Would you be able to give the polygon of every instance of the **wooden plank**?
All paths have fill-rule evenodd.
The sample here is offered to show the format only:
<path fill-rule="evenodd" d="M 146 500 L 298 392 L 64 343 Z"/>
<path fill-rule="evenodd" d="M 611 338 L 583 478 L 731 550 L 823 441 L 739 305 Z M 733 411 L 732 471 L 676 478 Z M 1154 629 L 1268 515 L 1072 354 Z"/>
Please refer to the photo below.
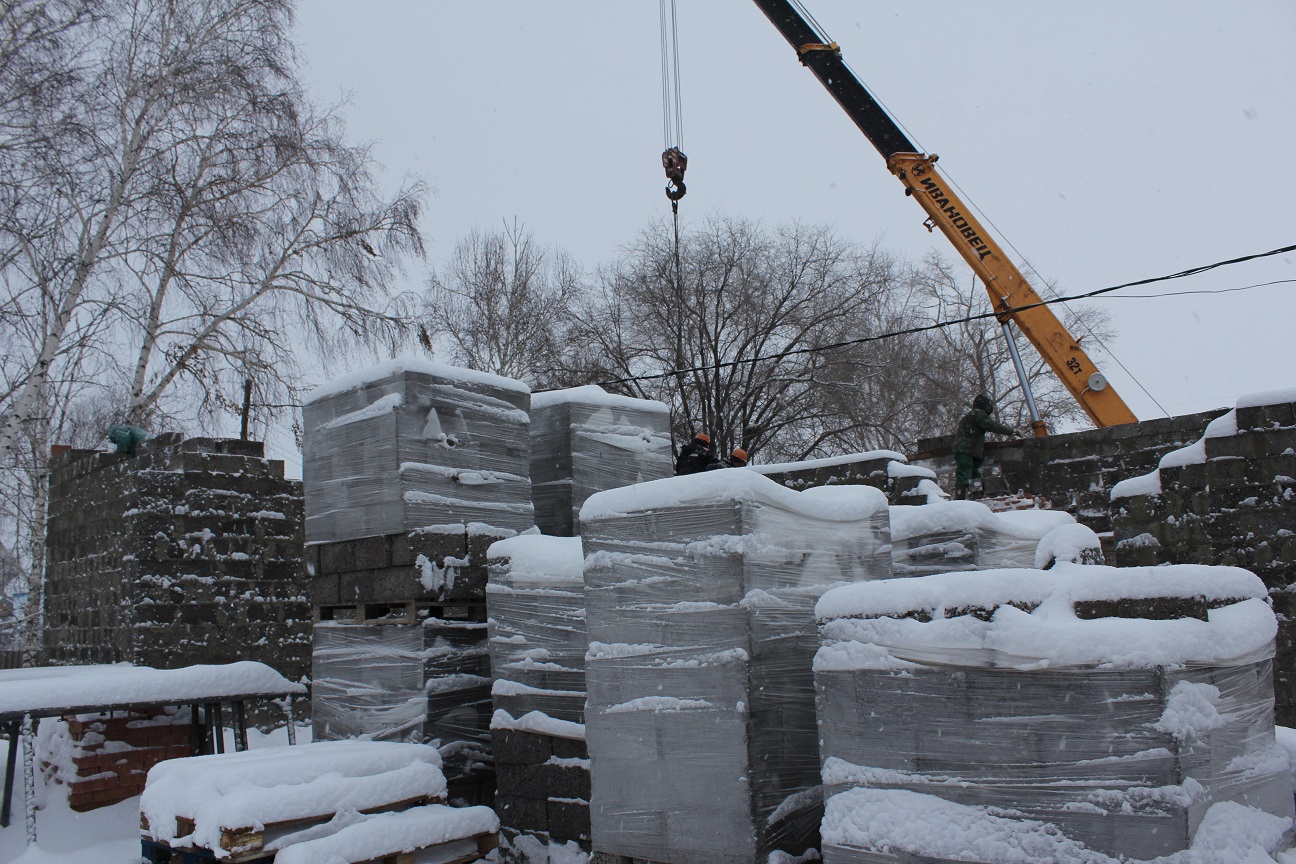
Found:
<path fill-rule="evenodd" d="M 262 856 L 267 835 L 282 834 L 289 830 L 300 830 L 316 824 L 326 823 L 334 817 L 334 811 L 275 823 L 269 823 L 259 830 L 249 827 L 223 828 L 221 833 L 220 848 L 232 856 L 224 860 L 235 863 Z M 416 806 L 442 802 L 423 796 L 362 809 L 360 813 L 371 814 L 386 812 L 398 812 Z M 192 833 L 193 828 L 183 832 L 179 832 L 180 818 L 177 822 L 177 836 Z M 192 820 L 186 819 L 187 823 L 192 826 Z"/>
<path fill-rule="evenodd" d="M 422 862 L 433 861 L 437 864 L 467 864 L 481 859 L 498 845 L 498 834 L 491 832 L 448 841 L 444 843 L 419 848 L 410 852 L 381 856 L 363 861 L 355 864 L 418 864 Z M 447 850 L 467 844 L 476 847 L 461 854 L 444 857 L 436 854 L 438 850 Z"/>

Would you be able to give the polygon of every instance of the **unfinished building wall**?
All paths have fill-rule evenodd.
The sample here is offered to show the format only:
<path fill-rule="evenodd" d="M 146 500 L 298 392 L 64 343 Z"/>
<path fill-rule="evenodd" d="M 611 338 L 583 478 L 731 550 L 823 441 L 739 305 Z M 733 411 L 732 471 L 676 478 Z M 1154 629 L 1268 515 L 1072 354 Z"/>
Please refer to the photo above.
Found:
<path fill-rule="evenodd" d="M 987 495 L 1011 494 L 1022 491 L 1049 499 L 1054 508 L 1066 510 L 1101 535 L 1112 531 L 1109 492 L 1118 481 L 1153 470 L 1163 454 L 1191 443 L 1199 437 L 1207 424 L 1226 409 L 1150 420 L 1130 424 L 1003 443 L 988 439 L 982 471 Z M 920 440 L 911 463 L 934 470 L 943 489 L 953 491 L 953 435 Z"/>
<path fill-rule="evenodd" d="M 1278 723 L 1296 725 L 1296 390 L 1242 397 L 1234 409 L 1213 421 L 1198 439 L 1185 448 L 1166 455 L 1162 465 L 1141 477 L 1132 477 L 1111 491 L 1117 563 L 1123 566 L 1167 564 L 1236 565 L 1247 569 L 1262 577 L 1279 620 L 1275 674 Z"/>
<path fill-rule="evenodd" d="M 892 505 L 927 503 L 931 484 L 937 475 L 928 468 L 909 464 L 905 456 L 895 451 L 878 450 L 796 462 L 752 465 L 751 469 L 768 477 L 788 488 L 799 491 L 818 486 L 843 485 L 867 485 L 878 489 L 887 495 Z"/>
<path fill-rule="evenodd" d="M 128 662 L 160 668 L 250 660 L 265 662 L 292 681 L 307 675 L 310 661 L 310 613 L 303 565 L 301 484 L 284 479 L 282 461 L 265 459 L 260 442 L 170 436 L 149 443 L 133 456 L 73 450 L 52 459 L 46 569 L 43 663 L 60 664 Z"/>

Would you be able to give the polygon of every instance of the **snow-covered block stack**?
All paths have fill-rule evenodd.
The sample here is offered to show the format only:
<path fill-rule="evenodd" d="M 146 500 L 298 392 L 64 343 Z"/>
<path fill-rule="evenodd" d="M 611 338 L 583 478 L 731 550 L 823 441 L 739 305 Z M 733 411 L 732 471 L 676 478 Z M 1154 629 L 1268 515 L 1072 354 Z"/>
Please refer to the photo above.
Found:
<path fill-rule="evenodd" d="M 1101 541 L 1092 530 L 1078 524 L 1073 516 L 1061 510 L 1013 510 L 996 513 L 978 501 L 940 501 L 923 505 L 892 507 L 890 513 L 893 565 L 896 576 L 916 576 L 962 570 L 1045 567 L 1055 560 L 1073 560 L 1085 563 L 1101 563 Z"/>
<path fill-rule="evenodd" d="M 278 861 L 366 861 L 463 840 L 473 839 L 472 851 L 491 846 L 497 823 L 488 807 L 453 810 L 437 803 L 446 799 L 447 785 L 437 750 L 423 745 L 368 741 L 345 741 L 194 757 L 161 763 L 150 771 L 140 807 L 146 854 L 166 855 L 172 850 L 197 851 L 200 857 L 267 860 L 278 853 Z M 425 860 L 452 860 L 459 856 L 450 855 Z"/>
<path fill-rule="evenodd" d="M 486 622 L 431 617 L 422 623 L 358 625 L 321 622 L 315 626 L 312 676 L 314 705 L 313 728 L 316 741 L 360 737 L 438 745 L 452 776 L 469 774 L 477 763 L 489 760 L 490 674 L 485 638 Z"/>
<path fill-rule="evenodd" d="M 593 785 L 591 813 L 594 853 L 678 864 L 725 862 L 753 864 L 778 851 L 798 855 L 817 845 L 820 801 L 811 663 L 816 644 L 812 605 L 830 586 L 890 577 L 885 494 L 868 486 L 833 486 L 794 492 L 751 470 L 727 470 L 661 480 L 597 494 L 587 501 L 581 514 L 590 645 L 586 661 L 588 698 L 586 720 Z"/>
<path fill-rule="evenodd" d="M 1110 490 L 1116 562 L 1122 566 L 1173 563 L 1223 564 L 1247 567 L 1261 577 L 1268 588 L 1280 621 L 1276 670 L 1277 714 L 1280 725 L 1296 725 L 1296 388 L 1241 396 L 1233 409 L 1213 420 L 1196 443 L 1164 454 L 1157 469 L 1146 475 L 1124 479 Z"/>
<path fill-rule="evenodd" d="M 251 660 L 265 662 L 291 680 L 299 680 L 309 670 L 310 616 L 303 559 L 301 483 L 285 479 L 283 461 L 266 459 L 261 442 L 199 438 L 181 440 L 178 434 L 167 434 L 147 443 L 134 455 L 78 450 L 51 459 L 44 593 L 42 662 L 54 665 L 125 662 L 161 668 Z M 278 711 L 252 716 L 253 723 L 277 722 L 282 716 Z"/>
<path fill-rule="evenodd" d="M 589 767 L 584 730 L 586 629 L 581 538 L 529 535 L 499 541 L 489 549 L 490 583 L 487 588 L 495 713 L 492 722 L 492 745 L 497 777 L 496 805 L 506 841 L 501 848 L 515 859 L 534 858 L 527 850 L 536 843 L 546 846 L 574 843 L 580 850 L 589 851 Z"/>
<path fill-rule="evenodd" d="M 532 524 L 531 490 L 528 477 L 529 389 L 516 380 L 414 358 L 399 358 L 326 384 L 311 394 L 303 408 L 303 477 L 306 500 L 306 534 L 308 542 L 329 542 L 404 532 L 431 525 L 483 523 L 508 532 L 528 530 Z"/>
<path fill-rule="evenodd" d="M 191 725 L 189 711 L 179 714 L 179 709 L 158 707 L 107 713 L 76 715 L 59 719 L 47 718 L 40 723 L 38 750 L 41 754 L 41 771 L 48 780 L 65 784 L 69 790 L 68 805 L 72 810 L 85 811 L 109 805 L 141 794 L 149 768 L 162 761 L 194 755 L 195 739 L 201 740 L 201 733 Z"/>
<path fill-rule="evenodd" d="M 671 476 L 673 469 L 668 407 L 660 402 L 611 394 L 594 384 L 582 387 L 534 394 L 531 399 L 530 472 L 536 524 L 545 535 L 574 536 L 579 508 L 590 495 L 600 491 Z"/>
<path fill-rule="evenodd" d="M 750 469 L 770 477 L 785 486 L 799 491 L 816 486 L 854 484 L 870 485 L 884 491 L 894 504 L 916 504 L 939 499 L 942 495 L 935 481 L 936 474 L 928 468 L 908 464 L 904 454 L 888 450 L 877 450 L 795 462 L 754 465 Z"/>
<path fill-rule="evenodd" d="M 1187 849 L 1213 807 L 1239 807 L 1287 820 L 1293 815 L 1292 779 L 1286 755 L 1274 739 L 1272 668 L 1276 623 L 1260 579 L 1238 568 L 1194 566 L 1121 569 L 1063 563 L 1050 570 L 1004 570 L 945 574 L 842 587 L 825 594 L 816 607 L 822 643 L 815 660 L 826 805 L 823 854 L 826 864 L 925 861 L 1106 861 L 1154 858 Z"/>
<path fill-rule="evenodd" d="M 587 647 L 582 550 L 581 538 L 525 535 L 496 542 L 488 551 L 490 578 L 487 588 L 490 651 L 495 707 L 518 718 L 535 710 L 558 719 L 582 723 L 585 709 L 585 681 L 584 660 Z"/>

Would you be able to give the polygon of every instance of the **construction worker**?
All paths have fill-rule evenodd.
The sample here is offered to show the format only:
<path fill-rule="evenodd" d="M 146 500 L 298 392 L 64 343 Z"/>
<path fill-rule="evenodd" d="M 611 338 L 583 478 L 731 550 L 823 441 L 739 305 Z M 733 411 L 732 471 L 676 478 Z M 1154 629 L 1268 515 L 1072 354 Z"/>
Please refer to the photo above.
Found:
<path fill-rule="evenodd" d="M 717 469 L 745 467 L 747 464 L 747 454 L 745 450 L 741 448 L 734 448 L 731 452 L 730 456 L 723 460 L 717 460 L 707 465 L 705 470 L 713 470 Z"/>
<path fill-rule="evenodd" d="M 692 474 L 704 471 L 712 464 L 718 462 L 713 458 L 710 437 L 704 432 L 699 432 L 690 443 L 681 448 L 676 461 L 675 472 L 677 476 Z"/>
<path fill-rule="evenodd" d="M 107 433 L 108 442 L 115 446 L 115 452 L 119 454 L 135 455 L 139 446 L 154 437 L 144 429 L 124 423 L 111 426 Z"/>
<path fill-rule="evenodd" d="M 972 408 L 957 424 L 954 442 L 954 455 L 956 468 L 955 492 L 954 497 L 957 501 L 966 499 L 973 480 L 980 480 L 980 467 L 983 458 L 985 434 L 989 432 L 1004 435 L 1016 435 L 1014 429 L 993 419 L 994 403 L 988 394 L 982 393 L 973 399 Z"/>

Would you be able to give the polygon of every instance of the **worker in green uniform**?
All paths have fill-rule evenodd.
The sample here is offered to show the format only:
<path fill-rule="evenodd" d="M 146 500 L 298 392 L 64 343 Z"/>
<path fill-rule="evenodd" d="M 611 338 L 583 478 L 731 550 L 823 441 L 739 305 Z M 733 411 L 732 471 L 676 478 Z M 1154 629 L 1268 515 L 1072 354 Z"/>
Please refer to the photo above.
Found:
<path fill-rule="evenodd" d="M 114 445 L 116 454 L 135 455 L 140 445 L 154 437 L 142 428 L 123 423 L 112 426 L 108 431 L 107 436 L 110 443 Z"/>
<path fill-rule="evenodd" d="M 966 500 L 973 479 L 980 479 L 980 467 L 983 458 L 985 434 L 989 432 L 1004 435 L 1015 435 L 1016 430 L 993 419 L 994 403 L 988 394 L 982 393 L 973 399 L 972 408 L 957 424 L 954 442 L 954 455 L 956 467 L 955 500 Z"/>

